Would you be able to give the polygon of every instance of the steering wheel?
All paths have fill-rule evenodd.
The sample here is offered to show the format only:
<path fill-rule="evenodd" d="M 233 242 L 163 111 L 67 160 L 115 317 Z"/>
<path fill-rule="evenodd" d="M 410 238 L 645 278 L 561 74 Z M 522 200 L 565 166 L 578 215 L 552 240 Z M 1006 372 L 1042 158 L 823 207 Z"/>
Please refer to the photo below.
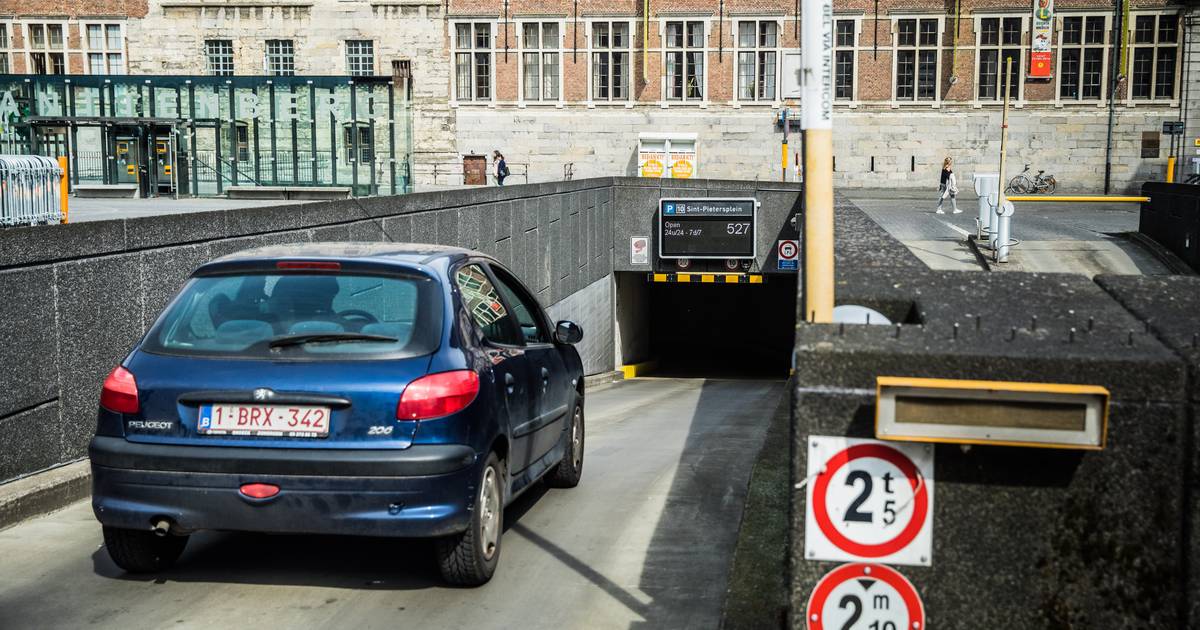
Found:
<path fill-rule="evenodd" d="M 357 323 L 357 331 L 366 325 L 379 323 L 379 320 L 372 314 L 364 310 L 356 309 L 351 309 L 344 311 L 338 312 L 337 315 L 348 322 Z"/>

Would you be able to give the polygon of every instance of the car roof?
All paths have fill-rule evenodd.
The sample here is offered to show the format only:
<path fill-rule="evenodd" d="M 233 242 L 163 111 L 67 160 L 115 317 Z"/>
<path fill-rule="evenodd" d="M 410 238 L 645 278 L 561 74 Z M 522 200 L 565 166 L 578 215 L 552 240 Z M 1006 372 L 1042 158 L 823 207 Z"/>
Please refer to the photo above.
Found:
<path fill-rule="evenodd" d="M 355 260 L 366 262 L 399 263 L 413 265 L 427 265 L 439 258 L 455 258 L 473 256 L 491 258 L 485 254 L 464 248 L 430 244 L 383 242 L 304 242 L 298 243 L 263 246 L 240 251 L 217 258 L 203 266 L 232 263 L 266 262 L 281 259 L 304 258 L 320 259 Z"/>

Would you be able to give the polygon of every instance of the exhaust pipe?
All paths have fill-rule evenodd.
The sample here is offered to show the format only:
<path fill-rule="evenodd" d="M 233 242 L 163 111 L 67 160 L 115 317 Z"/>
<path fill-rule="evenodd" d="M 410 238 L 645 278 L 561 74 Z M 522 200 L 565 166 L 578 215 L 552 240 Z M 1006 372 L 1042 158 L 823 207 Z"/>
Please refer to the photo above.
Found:
<path fill-rule="evenodd" d="M 169 534 L 171 526 L 170 520 L 165 518 L 161 518 L 153 523 L 152 530 L 157 536 L 163 537 Z"/>

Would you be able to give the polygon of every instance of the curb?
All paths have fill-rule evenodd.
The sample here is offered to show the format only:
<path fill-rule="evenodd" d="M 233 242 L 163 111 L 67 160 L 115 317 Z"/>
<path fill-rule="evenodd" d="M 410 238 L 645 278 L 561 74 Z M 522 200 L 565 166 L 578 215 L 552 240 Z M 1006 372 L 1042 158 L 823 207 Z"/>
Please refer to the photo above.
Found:
<path fill-rule="evenodd" d="M 975 235 L 968 235 L 967 242 L 968 247 L 974 255 L 977 263 L 981 266 L 984 271 L 991 271 L 991 266 L 986 256 L 980 249 Z"/>
<path fill-rule="evenodd" d="M 23 478 L 0 486 L 0 529 L 8 528 L 25 520 L 57 510 L 86 497 L 91 493 L 90 462 L 84 459 Z"/>
<path fill-rule="evenodd" d="M 588 375 L 584 377 L 585 392 L 592 392 L 607 389 L 624 380 L 623 375 L 621 371 L 610 371 L 592 375 Z"/>

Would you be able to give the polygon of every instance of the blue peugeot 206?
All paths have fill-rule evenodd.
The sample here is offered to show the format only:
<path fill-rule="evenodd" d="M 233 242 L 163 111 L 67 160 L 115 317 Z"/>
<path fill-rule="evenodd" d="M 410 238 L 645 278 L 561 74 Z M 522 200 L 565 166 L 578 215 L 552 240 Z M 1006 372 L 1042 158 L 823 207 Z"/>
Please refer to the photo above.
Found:
<path fill-rule="evenodd" d="M 581 360 L 573 345 L 582 339 L 582 328 L 567 320 L 552 326 L 531 293 L 499 262 L 479 252 L 438 246 L 377 243 L 320 243 L 264 247 L 223 257 L 200 267 L 139 343 L 103 383 L 96 435 L 90 445 L 94 512 L 101 523 L 107 552 L 118 566 L 133 573 L 165 570 L 180 556 L 192 531 L 217 530 L 435 538 L 441 573 L 450 584 L 479 585 L 491 579 L 499 560 L 504 506 L 540 479 L 554 487 L 574 487 L 581 477 L 584 443 L 584 384 Z"/>

